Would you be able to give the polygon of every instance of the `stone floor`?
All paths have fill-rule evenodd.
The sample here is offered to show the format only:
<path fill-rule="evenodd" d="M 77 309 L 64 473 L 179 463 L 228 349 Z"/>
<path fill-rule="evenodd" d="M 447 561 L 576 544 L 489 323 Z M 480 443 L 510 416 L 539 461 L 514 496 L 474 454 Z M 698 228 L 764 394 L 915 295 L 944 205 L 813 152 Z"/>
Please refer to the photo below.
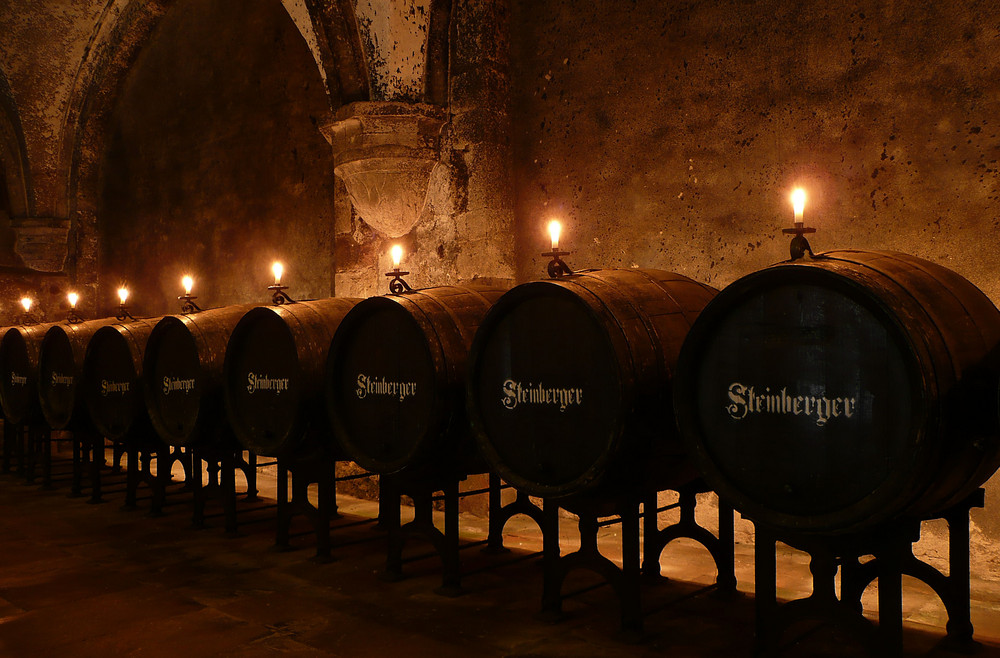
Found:
<path fill-rule="evenodd" d="M 433 593 L 441 578 L 436 557 L 407 564 L 410 577 L 394 584 L 377 578 L 384 561 L 384 536 L 369 523 L 356 523 L 335 533 L 334 562 L 312 561 L 314 543 L 304 524 L 292 551 L 274 552 L 273 507 L 243 506 L 240 536 L 226 537 L 216 515 L 202 531 L 191 528 L 191 496 L 183 490 L 170 494 L 166 516 L 152 518 L 144 513 L 150 500 L 141 498 L 138 510 L 123 510 L 122 479 L 109 478 L 105 504 L 89 505 L 84 499 L 68 497 L 67 463 L 56 463 L 56 489 L 46 491 L 8 474 L 0 478 L 0 656 L 336 656 L 724 656 L 751 656 L 754 618 L 752 552 L 748 545 L 736 548 L 740 596 L 722 599 L 713 594 L 714 567 L 704 550 L 686 542 L 669 548 L 661 562 L 669 580 L 644 590 L 646 635 L 640 644 L 626 644 L 617 636 L 617 603 L 609 587 L 594 588 L 565 602 L 566 619 L 554 624 L 538 620 L 542 573 L 539 560 L 528 557 L 541 546 L 537 529 L 526 522 L 510 525 L 506 540 L 513 552 L 500 556 L 483 555 L 476 547 L 463 552 L 466 595 L 450 599 Z M 944 609 L 926 588 L 908 580 L 904 600 L 906 618 L 905 644 L 907 655 L 951 655 L 935 646 L 943 636 Z M 1000 656 L 1000 588 L 994 582 L 973 581 L 974 620 L 982 656 Z M 823 625 L 789 641 L 782 655 L 799 656 L 863 655 L 859 642 Z M 793 598 L 808 593 L 808 568 L 801 553 L 779 555 L 780 595 Z M 341 497 L 342 524 L 373 518 L 373 503 Z M 485 520 L 466 514 L 462 532 L 470 541 L 484 537 Z M 593 581 L 583 572 L 571 576 L 568 589 L 585 589 Z M 563 521 L 564 551 L 573 549 L 574 523 Z M 614 529 L 608 529 L 601 540 L 610 557 L 616 558 Z M 273 497 L 274 482 L 264 479 L 261 492 Z"/>

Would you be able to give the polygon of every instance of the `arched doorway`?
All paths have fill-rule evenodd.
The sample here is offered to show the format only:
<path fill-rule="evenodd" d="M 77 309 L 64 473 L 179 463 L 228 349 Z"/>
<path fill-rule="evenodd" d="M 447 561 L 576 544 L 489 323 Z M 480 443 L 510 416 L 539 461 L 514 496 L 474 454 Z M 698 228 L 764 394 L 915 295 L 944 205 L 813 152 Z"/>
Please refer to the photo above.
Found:
<path fill-rule="evenodd" d="M 305 298 L 330 295 L 333 275 L 333 176 L 329 146 L 316 127 L 329 119 L 331 105 L 314 59 L 279 0 L 251 3 L 240 0 L 180 0 L 168 8 L 130 68 L 117 99 L 106 136 L 97 199 L 97 223 L 100 248 L 99 297 L 104 310 L 111 310 L 114 288 L 124 280 L 133 288 L 136 313 L 155 314 L 175 311 L 181 275 L 190 272 L 196 277 L 197 294 L 208 306 L 264 300 L 271 259 L 283 259 L 293 295 Z"/>

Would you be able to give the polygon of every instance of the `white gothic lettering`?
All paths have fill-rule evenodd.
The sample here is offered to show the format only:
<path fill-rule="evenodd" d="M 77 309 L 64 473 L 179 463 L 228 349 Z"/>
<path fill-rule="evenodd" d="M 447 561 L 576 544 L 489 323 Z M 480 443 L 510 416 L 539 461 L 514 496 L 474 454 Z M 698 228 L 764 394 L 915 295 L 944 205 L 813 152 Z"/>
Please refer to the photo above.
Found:
<path fill-rule="evenodd" d="M 855 415 L 857 408 L 857 397 L 841 397 L 829 398 L 825 396 L 809 396 L 789 394 L 785 386 L 777 392 L 773 392 L 770 387 L 765 387 L 761 392 L 753 386 L 747 386 L 736 381 L 728 387 L 728 398 L 730 402 L 726 407 L 726 411 L 734 420 L 740 420 L 752 414 L 779 414 L 814 417 L 816 425 L 822 427 L 832 418 L 844 417 L 849 419 Z"/>
<path fill-rule="evenodd" d="M 582 404 L 583 388 L 568 388 L 546 387 L 540 382 L 536 385 L 529 383 L 526 387 L 520 382 L 512 380 L 505 380 L 502 385 L 502 395 L 501 402 L 506 409 L 512 410 L 521 404 L 554 405 L 559 407 L 560 412 L 564 412 L 569 406 Z"/>
<path fill-rule="evenodd" d="M 193 390 L 195 387 L 195 378 L 186 379 L 182 379 L 174 377 L 164 376 L 162 383 L 163 394 L 166 395 L 174 391 L 182 391 L 186 394 Z"/>
<path fill-rule="evenodd" d="M 247 376 L 247 387 L 248 393 L 252 394 L 258 391 L 274 391 L 277 395 L 283 391 L 287 391 L 289 386 L 289 378 L 273 378 L 251 372 Z"/>
<path fill-rule="evenodd" d="M 364 374 L 359 373 L 357 379 L 357 386 L 355 390 L 356 394 L 359 399 L 364 399 L 369 395 L 397 396 L 400 402 L 404 401 L 408 397 L 416 395 L 417 382 L 409 382 L 395 381 L 387 380 L 384 376 L 380 379 L 370 377 Z"/>

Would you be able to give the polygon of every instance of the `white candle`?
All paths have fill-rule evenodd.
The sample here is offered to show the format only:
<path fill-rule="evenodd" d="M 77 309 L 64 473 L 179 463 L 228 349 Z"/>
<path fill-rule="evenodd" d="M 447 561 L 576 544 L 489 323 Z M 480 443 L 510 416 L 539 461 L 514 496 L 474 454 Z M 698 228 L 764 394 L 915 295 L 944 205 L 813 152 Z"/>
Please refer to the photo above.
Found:
<path fill-rule="evenodd" d="M 189 275 L 185 275 L 182 279 L 182 285 L 185 291 L 185 295 L 190 296 L 193 288 L 193 278 Z"/>
<path fill-rule="evenodd" d="M 557 250 L 559 247 L 559 241 L 561 230 L 561 226 L 560 222 L 556 220 L 553 220 L 549 222 L 548 228 L 551 239 L 551 247 L 553 251 Z"/>
<path fill-rule="evenodd" d="M 791 195 L 791 199 L 793 206 L 795 228 L 801 228 L 803 225 L 803 217 L 806 194 L 805 190 L 801 188 L 795 188 Z"/>
<path fill-rule="evenodd" d="M 75 309 L 79 299 L 79 295 L 75 292 L 70 292 L 67 296 L 68 301 L 70 305 L 71 309 Z"/>
<path fill-rule="evenodd" d="M 121 304 L 125 304 L 129 296 L 129 290 L 124 286 L 119 288 L 117 292 L 120 300 Z"/>
<path fill-rule="evenodd" d="M 27 297 L 23 297 L 20 301 L 23 307 L 25 312 L 30 312 L 33 302 L 32 298 Z"/>
<path fill-rule="evenodd" d="M 392 247 L 390 252 L 393 263 L 394 268 L 398 268 L 400 264 L 403 252 L 403 250 L 401 246 L 397 244 Z"/>
<path fill-rule="evenodd" d="M 281 278 L 283 274 L 283 265 L 279 262 L 275 261 L 272 266 L 272 271 L 274 275 L 275 279 L 275 285 L 281 285 Z"/>

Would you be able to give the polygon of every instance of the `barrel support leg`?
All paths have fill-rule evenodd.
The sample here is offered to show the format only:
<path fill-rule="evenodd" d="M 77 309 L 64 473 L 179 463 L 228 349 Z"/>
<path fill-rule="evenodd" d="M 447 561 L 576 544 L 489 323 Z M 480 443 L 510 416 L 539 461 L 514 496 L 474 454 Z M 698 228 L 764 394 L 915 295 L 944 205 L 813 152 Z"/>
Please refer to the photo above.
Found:
<path fill-rule="evenodd" d="M 89 440 L 88 440 L 90 456 L 89 468 L 91 484 L 91 497 L 88 502 L 94 504 L 103 502 L 102 493 L 101 476 L 101 472 L 104 465 L 105 457 L 104 437 L 97 432 L 88 434 Z"/>
<path fill-rule="evenodd" d="M 3 437 L 2 464 L 0 468 L 5 475 L 11 473 L 11 459 L 14 448 L 14 424 L 6 420 L 3 420 Z"/>
<path fill-rule="evenodd" d="M 200 529 L 205 527 L 205 508 L 207 495 L 203 481 L 203 477 L 202 473 L 203 467 L 203 458 L 200 451 L 194 451 L 194 457 L 192 465 L 192 469 L 191 484 L 193 496 L 193 504 L 192 527 Z"/>
<path fill-rule="evenodd" d="M 777 608 L 776 559 L 777 540 L 767 529 L 759 525 L 755 525 L 754 549 L 755 561 L 755 632 L 754 655 L 765 655 L 777 648 L 773 630 L 773 622 Z"/>
<path fill-rule="evenodd" d="M 236 467 L 237 455 L 230 450 L 222 454 L 222 467 L 220 473 L 220 482 L 225 522 L 225 532 L 229 535 L 236 535 L 238 531 L 236 488 Z"/>
<path fill-rule="evenodd" d="M 280 550 L 287 550 L 289 546 L 289 533 L 292 513 L 290 509 L 291 505 L 288 497 L 288 468 L 280 458 L 277 464 L 277 509 L 276 548 Z"/>
<path fill-rule="evenodd" d="M 72 438 L 72 471 L 70 496 L 74 497 L 78 497 L 82 495 L 82 473 L 84 466 L 82 459 L 81 442 L 80 432 L 74 431 Z"/>
<path fill-rule="evenodd" d="M 380 480 L 380 515 L 383 526 L 387 533 L 387 544 L 386 567 L 380 575 L 381 580 L 392 582 L 398 581 L 404 578 L 402 567 L 402 554 L 404 542 L 401 527 L 401 494 L 389 478 L 382 476 Z"/>
<path fill-rule="evenodd" d="M 42 429 L 42 450 L 41 454 L 42 462 L 42 488 L 48 490 L 53 489 L 52 478 L 52 440 L 51 431 L 48 427 Z"/>
<path fill-rule="evenodd" d="M 559 621 L 562 617 L 562 583 L 565 575 L 562 571 L 559 538 L 559 505 L 548 499 L 543 499 L 543 515 L 546 527 L 543 533 L 543 587 L 541 617 L 547 621 Z"/>
<path fill-rule="evenodd" d="M 459 483 L 457 479 L 444 485 L 445 517 L 445 527 L 443 535 L 439 537 L 438 548 L 443 563 L 442 584 L 436 593 L 446 596 L 453 597 L 461 595 L 463 591 L 461 587 L 461 570 L 459 552 Z M 430 530 L 434 530 L 432 524 Z"/>
<path fill-rule="evenodd" d="M 137 504 L 137 492 L 140 476 L 139 451 L 135 441 L 129 441 L 125 451 L 127 461 L 126 470 L 126 498 L 124 506 L 127 509 L 134 509 Z M 118 454 L 117 448 L 118 442 L 115 442 L 113 449 L 113 454 Z"/>

